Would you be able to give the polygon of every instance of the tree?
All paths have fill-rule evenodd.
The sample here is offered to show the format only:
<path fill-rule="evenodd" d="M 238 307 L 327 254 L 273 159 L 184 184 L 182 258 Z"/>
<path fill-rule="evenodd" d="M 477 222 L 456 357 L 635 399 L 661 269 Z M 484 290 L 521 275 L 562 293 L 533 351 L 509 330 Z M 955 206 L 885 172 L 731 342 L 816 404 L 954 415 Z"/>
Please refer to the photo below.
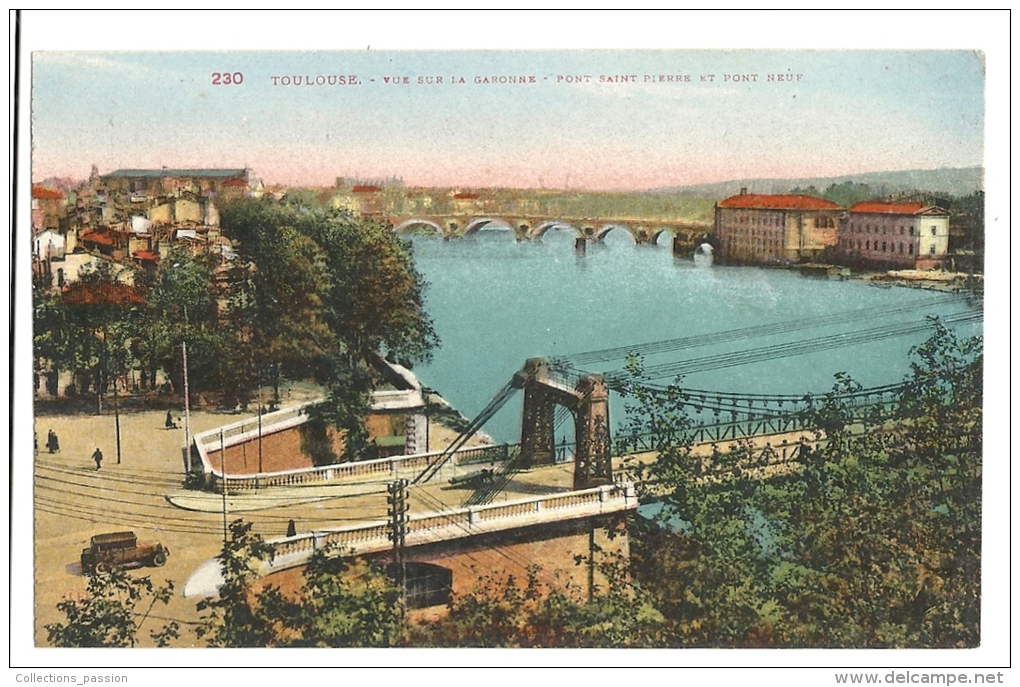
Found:
<path fill-rule="evenodd" d="M 217 558 L 220 562 L 224 581 L 216 598 L 199 601 L 197 610 L 206 612 L 196 633 L 211 646 L 226 647 L 320 646 L 390 646 L 401 638 L 401 619 L 398 590 L 382 571 L 362 561 L 349 561 L 331 549 L 315 552 L 306 568 L 304 586 L 287 596 L 277 587 L 264 583 L 258 570 L 262 564 L 273 560 L 275 549 L 251 530 L 251 524 L 236 520 L 230 524 L 230 535 Z"/>
<path fill-rule="evenodd" d="M 174 389 L 183 390 L 182 342 L 187 340 L 191 393 L 222 389 L 229 384 L 232 356 L 230 333 L 221 318 L 216 289 L 214 270 L 215 257 L 207 254 L 195 258 L 180 249 L 172 249 L 148 281 L 144 311 L 144 324 L 134 342 L 135 355 L 141 363 L 149 383 L 154 389 L 157 370 L 163 369 L 173 381 Z"/>
<path fill-rule="evenodd" d="M 300 593 L 299 610 L 291 624 L 295 637 L 287 643 L 291 646 L 348 647 L 384 647 L 399 644 L 403 634 L 399 589 L 383 570 L 360 559 L 352 560 L 341 555 L 339 550 L 327 548 L 315 552 L 306 567 L 304 574 L 305 582 Z"/>
<path fill-rule="evenodd" d="M 950 209 L 950 223 L 952 228 L 950 252 L 967 251 L 972 251 L 983 255 L 984 249 L 985 221 L 985 200 L 983 191 L 976 191 L 972 194 L 954 199 Z"/>
<path fill-rule="evenodd" d="M 643 390 L 639 366 L 634 373 L 631 433 L 648 432 L 667 460 L 647 467 L 647 474 L 665 493 L 666 526 L 632 528 L 633 576 L 663 616 L 662 637 L 668 645 L 755 646 L 927 647 L 972 646 L 978 643 L 980 586 L 981 346 L 979 337 L 962 342 L 935 320 L 931 338 L 911 351 L 912 366 L 897 408 L 861 425 L 849 407 L 848 395 L 860 387 L 843 374 L 812 412 L 820 449 L 800 455 L 800 470 L 763 478 L 744 468 L 752 454 L 744 450 L 714 455 L 704 475 L 683 442 L 682 390 L 677 383 L 666 390 Z"/>
<path fill-rule="evenodd" d="M 200 601 L 197 605 L 198 611 L 207 611 L 196 631 L 197 636 L 205 639 L 211 647 L 266 647 L 279 645 L 285 636 L 285 619 L 293 614 L 294 605 L 283 598 L 278 588 L 262 584 L 258 568 L 264 562 L 271 562 L 274 556 L 274 549 L 263 541 L 262 537 L 251 531 L 252 525 L 239 519 L 229 524 L 230 535 L 216 559 L 220 562 L 223 579 L 217 597 Z"/>
<path fill-rule="evenodd" d="M 454 598 L 445 617 L 409 628 L 411 644 L 444 647 L 608 647 L 653 646 L 658 644 L 658 631 L 662 618 L 650 604 L 642 589 L 633 583 L 626 560 L 618 556 L 597 553 L 592 561 L 586 556 L 576 557 L 577 566 L 593 563 L 607 581 L 606 585 L 589 595 L 577 587 L 555 588 L 539 580 L 540 569 L 536 566 L 529 567 L 524 578 L 491 575 L 481 579 L 472 591 Z"/>
<path fill-rule="evenodd" d="M 410 362 L 426 362 L 439 341 L 424 306 L 424 294 L 427 284 L 415 267 L 410 244 L 396 236 L 390 227 L 371 219 L 355 217 L 338 210 L 303 214 L 299 227 L 323 249 L 328 277 L 324 300 L 330 326 L 343 346 L 342 350 L 350 359 L 363 361 L 381 351 Z"/>
<path fill-rule="evenodd" d="M 64 290 L 61 299 L 63 332 L 58 342 L 65 348 L 60 357 L 69 361 L 76 374 L 77 393 L 85 392 L 90 385 L 95 392 L 98 412 L 102 412 L 102 400 L 110 383 L 128 371 L 132 363 L 130 344 L 138 332 L 140 308 L 144 300 L 137 288 L 119 281 L 109 265 L 102 262 L 98 268 L 83 272 L 78 280 Z"/>
<path fill-rule="evenodd" d="M 379 354 L 410 364 L 429 360 L 438 340 L 430 318 L 424 308 L 424 294 L 427 284 L 415 267 L 410 245 L 395 235 L 390 227 L 373 220 L 353 216 L 338 210 L 301 213 L 296 224 L 301 232 L 315 241 L 323 251 L 326 276 L 322 295 L 325 320 L 337 343 L 328 355 L 323 357 L 320 378 L 327 388 L 327 398 L 321 409 L 322 416 L 344 434 L 345 458 L 352 460 L 372 457 L 364 421 L 369 409 L 369 394 L 380 381 L 375 368 Z"/>
<path fill-rule="evenodd" d="M 46 625 L 48 643 L 58 647 L 124 647 L 135 646 L 138 633 L 156 603 L 168 604 L 174 588 L 172 581 L 157 587 L 148 576 L 135 578 L 117 567 L 108 571 L 94 573 L 89 581 L 87 594 L 82 600 L 68 599 L 57 603 L 57 609 L 65 615 L 66 622 Z M 179 625 L 175 620 L 156 631 L 150 631 L 150 637 L 157 646 L 167 646 L 170 641 L 179 636 Z M 140 608 L 145 608 L 144 613 L 139 613 Z"/>
<path fill-rule="evenodd" d="M 294 227 L 302 212 L 292 207 L 279 206 L 269 199 L 248 199 L 229 204 L 222 211 L 222 227 L 237 241 L 236 256 L 230 276 L 231 291 L 229 312 L 239 338 L 244 384 L 241 401 L 246 404 L 255 385 L 272 381 L 278 397 L 282 368 L 310 371 L 335 346 L 335 339 L 324 319 L 322 296 L 326 281 L 322 251 L 315 242 Z"/>

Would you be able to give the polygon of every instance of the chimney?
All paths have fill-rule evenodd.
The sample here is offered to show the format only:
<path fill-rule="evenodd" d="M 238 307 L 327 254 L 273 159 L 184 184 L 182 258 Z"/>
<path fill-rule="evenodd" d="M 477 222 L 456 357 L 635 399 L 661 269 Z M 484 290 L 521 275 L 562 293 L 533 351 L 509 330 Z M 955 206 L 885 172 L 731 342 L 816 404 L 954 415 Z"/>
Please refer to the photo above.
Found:
<path fill-rule="evenodd" d="M 747 187 L 741 187 L 740 191 L 740 195 L 747 195 Z"/>

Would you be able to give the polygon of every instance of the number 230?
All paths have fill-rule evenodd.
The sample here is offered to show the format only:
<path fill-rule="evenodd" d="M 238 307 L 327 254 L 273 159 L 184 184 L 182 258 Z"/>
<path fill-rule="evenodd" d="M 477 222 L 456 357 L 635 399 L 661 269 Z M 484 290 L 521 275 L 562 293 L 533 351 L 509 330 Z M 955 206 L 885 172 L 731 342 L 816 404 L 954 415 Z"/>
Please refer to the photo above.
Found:
<path fill-rule="evenodd" d="M 242 84 L 244 78 L 242 72 L 213 72 L 211 76 L 212 78 L 212 85 L 238 85 Z"/>

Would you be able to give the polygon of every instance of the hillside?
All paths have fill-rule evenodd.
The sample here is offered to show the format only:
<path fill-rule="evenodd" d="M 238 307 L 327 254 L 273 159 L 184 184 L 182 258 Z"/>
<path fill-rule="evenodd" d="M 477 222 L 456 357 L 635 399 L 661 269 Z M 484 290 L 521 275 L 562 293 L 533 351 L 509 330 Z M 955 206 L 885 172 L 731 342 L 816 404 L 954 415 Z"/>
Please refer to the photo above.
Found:
<path fill-rule="evenodd" d="M 949 194 L 955 196 L 967 195 L 983 188 L 983 167 L 947 168 L 929 170 L 911 170 L 878 172 L 829 177 L 799 178 L 786 179 L 764 178 L 735 180 L 715 183 L 653 189 L 648 192 L 656 194 L 681 193 L 713 198 L 724 198 L 738 193 L 744 186 L 752 193 L 786 193 L 795 188 L 805 188 L 811 185 L 822 191 L 833 184 L 839 184 L 849 181 L 866 184 L 880 196 L 895 193 L 922 190 Z"/>

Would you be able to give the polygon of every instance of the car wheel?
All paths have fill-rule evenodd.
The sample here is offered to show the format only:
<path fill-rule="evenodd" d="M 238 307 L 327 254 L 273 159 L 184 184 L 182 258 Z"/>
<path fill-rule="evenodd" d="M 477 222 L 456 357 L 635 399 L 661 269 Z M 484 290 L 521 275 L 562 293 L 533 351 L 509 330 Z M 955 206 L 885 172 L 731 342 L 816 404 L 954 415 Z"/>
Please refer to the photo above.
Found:
<path fill-rule="evenodd" d="M 154 553 L 152 560 L 152 564 L 157 567 L 161 567 L 165 564 L 167 559 L 165 553 L 161 551 Z"/>
<path fill-rule="evenodd" d="M 95 565 L 94 569 L 96 573 L 106 573 L 108 570 L 108 565 L 104 562 L 99 562 Z"/>

